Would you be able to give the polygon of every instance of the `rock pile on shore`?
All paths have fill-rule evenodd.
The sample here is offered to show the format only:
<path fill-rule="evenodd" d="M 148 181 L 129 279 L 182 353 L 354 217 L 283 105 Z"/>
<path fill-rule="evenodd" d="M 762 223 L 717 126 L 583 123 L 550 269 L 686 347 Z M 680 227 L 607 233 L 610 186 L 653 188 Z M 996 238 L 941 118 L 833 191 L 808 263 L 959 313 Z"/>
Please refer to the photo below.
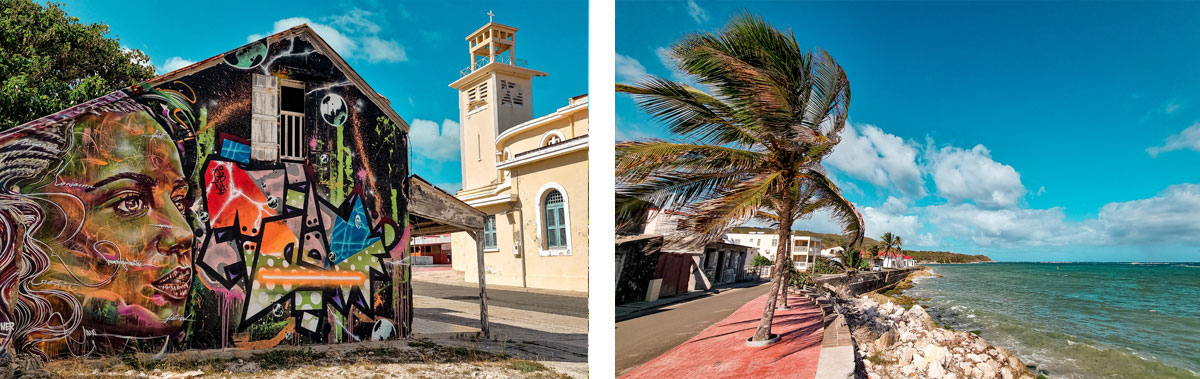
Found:
<path fill-rule="evenodd" d="M 878 303 L 865 295 L 847 300 L 841 300 L 841 308 L 851 329 L 863 365 L 869 378 L 900 378 L 923 377 L 936 379 L 995 378 L 1011 379 L 1016 378 L 1034 378 L 1020 359 L 1002 347 L 992 346 L 980 337 L 968 332 L 957 332 L 938 328 L 935 322 L 920 305 L 914 305 L 908 310 L 891 302 Z"/>

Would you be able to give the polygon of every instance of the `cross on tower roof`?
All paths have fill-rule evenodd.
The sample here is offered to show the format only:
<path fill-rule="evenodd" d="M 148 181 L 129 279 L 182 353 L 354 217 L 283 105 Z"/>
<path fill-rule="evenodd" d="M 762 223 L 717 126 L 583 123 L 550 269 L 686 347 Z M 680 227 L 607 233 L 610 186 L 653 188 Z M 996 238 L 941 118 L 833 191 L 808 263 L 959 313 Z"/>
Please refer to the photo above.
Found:
<path fill-rule="evenodd" d="M 491 9 L 487 13 L 488 16 L 489 14 L 489 22 L 492 22 L 493 20 L 494 15 Z"/>

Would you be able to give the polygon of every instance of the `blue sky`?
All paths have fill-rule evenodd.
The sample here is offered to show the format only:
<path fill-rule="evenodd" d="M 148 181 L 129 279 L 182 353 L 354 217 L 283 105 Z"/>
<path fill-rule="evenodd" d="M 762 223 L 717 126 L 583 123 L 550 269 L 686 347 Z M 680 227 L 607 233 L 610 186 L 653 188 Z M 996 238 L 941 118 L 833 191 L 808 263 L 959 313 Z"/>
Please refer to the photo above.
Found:
<path fill-rule="evenodd" d="M 549 77 L 535 79 L 534 117 L 564 106 L 569 97 L 587 93 L 587 3 L 583 1 L 519 1 L 497 2 L 469 1 L 441 2 L 424 1 L 416 2 L 366 1 L 354 2 L 296 0 L 283 2 L 210 1 L 202 2 L 123 2 L 119 5 L 104 2 L 67 0 L 65 10 L 84 22 L 104 22 L 124 46 L 145 52 L 160 72 L 167 72 L 246 44 L 251 37 L 267 35 L 307 21 L 374 89 L 391 101 L 393 107 L 411 126 L 413 172 L 454 193 L 461 187 L 456 91 L 447 85 L 459 77 L 459 70 L 469 65 L 465 37 L 488 21 L 487 11 L 493 10 L 496 22 L 518 27 L 516 57 L 528 60 L 529 67 L 549 73 Z"/>
<path fill-rule="evenodd" d="M 791 29 L 802 46 L 825 48 L 843 65 L 851 82 L 850 123 L 837 150 L 824 163 L 867 219 L 867 234 L 875 237 L 889 230 L 903 236 L 906 248 L 989 254 L 995 260 L 1040 261 L 1200 261 L 1200 64 L 1200 3 L 1174 2 L 1136 3 L 974 3 L 724 2 L 680 1 L 651 3 L 619 1 L 616 10 L 616 80 L 629 83 L 646 74 L 688 80 L 670 69 L 663 49 L 690 31 L 715 31 L 743 9 L 759 14 L 778 27 Z M 648 137 L 673 138 L 637 109 L 630 96 L 617 94 L 617 140 Z M 823 216 L 798 223 L 797 228 L 831 232 L 838 229 Z"/>

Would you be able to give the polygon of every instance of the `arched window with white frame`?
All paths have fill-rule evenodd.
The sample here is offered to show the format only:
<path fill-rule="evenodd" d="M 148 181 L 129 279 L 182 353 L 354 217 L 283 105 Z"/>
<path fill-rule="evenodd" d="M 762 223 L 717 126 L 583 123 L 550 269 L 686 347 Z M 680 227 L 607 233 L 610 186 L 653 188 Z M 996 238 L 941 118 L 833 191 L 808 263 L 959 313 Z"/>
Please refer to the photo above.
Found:
<path fill-rule="evenodd" d="M 564 199 L 562 193 L 555 189 L 551 189 L 545 196 L 543 205 L 545 221 L 545 227 L 546 245 L 548 249 L 563 249 L 567 248 L 567 224 Z"/>
<path fill-rule="evenodd" d="M 534 213 L 536 222 L 537 249 L 540 256 L 572 256 L 571 216 L 570 195 L 562 185 L 554 182 L 546 182 L 537 191 L 537 196 L 534 200 L 537 209 Z"/>

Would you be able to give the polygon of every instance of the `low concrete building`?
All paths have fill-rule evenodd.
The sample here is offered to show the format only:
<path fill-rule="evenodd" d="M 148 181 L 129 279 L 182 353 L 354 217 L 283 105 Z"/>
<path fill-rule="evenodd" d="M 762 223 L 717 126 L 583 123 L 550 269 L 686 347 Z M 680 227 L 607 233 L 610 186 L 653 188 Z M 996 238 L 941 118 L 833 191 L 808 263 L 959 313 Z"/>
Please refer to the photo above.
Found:
<path fill-rule="evenodd" d="M 671 257 L 669 260 L 660 259 L 659 264 L 660 277 L 665 279 L 678 278 L 678 283 L 664 282 L 664 292 L 671 292 L 670 288 L 678 288 L 680 292 L 711 289 L 713 285 L 747 280 L 746 269 L 755 254 L 754 247 L 721 241 L 713 242 L 700 247 L 691 246 L 683 241 L 688 234 L 680 231 L 677 225 L 691 215 L 682 212 L 650 210 L 646 216 L 644 235 L 663 235 L 662 253 Z M 692 261 L 686 269 L 681 266 L 685 255 Z"/>
<path fill-rule="evenodd" d="M 410 253 L 412 257 L 412 263 L 416 265 L 447 264 L 451 264 L 451 238 L 449 233 L 434 235 L 413 238 L 410 248 Z"/>
<path fill-rule="evenodd" d="M 754 253 L 752 247 L 722 242 L 709 243 L 704 247 L 702 266 L 706 277 L 715 285 L 731 283 L 746 280 L 746 268 Z"/>

